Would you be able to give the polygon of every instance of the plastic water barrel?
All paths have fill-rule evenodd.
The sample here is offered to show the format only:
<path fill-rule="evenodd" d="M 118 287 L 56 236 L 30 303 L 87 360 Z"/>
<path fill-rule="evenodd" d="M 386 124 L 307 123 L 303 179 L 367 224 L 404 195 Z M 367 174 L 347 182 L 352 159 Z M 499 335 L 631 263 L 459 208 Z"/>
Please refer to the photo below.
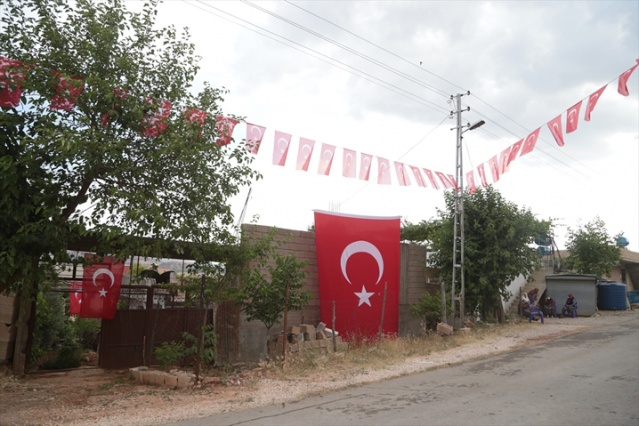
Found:
<path fill-rule="evenodd" d="M 602 310 L 627 310 L 627 305 L 626 284 L 615 282 L 601 282 L 598 286 L 598 308 Z"/>

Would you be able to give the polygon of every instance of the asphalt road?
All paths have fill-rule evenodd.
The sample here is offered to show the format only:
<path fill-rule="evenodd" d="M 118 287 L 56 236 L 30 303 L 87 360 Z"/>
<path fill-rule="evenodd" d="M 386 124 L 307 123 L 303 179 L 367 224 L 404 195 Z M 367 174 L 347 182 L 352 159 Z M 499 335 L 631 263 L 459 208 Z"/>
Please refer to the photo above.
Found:
<path fill-rule="evenodd" d="M 193 425 L 296 425 L 310 426 L 319 425 L 457 425 L 583 425 L 618 425 L 639 426 L 639 318 L 634 316 L 617 324 L 569 336 L 530 348 L 477 361 L 408 376 L 306 399 L 297 402 L 263 407 L 239 412 L 227 413 L 175 423 L 182 426 Z"/>

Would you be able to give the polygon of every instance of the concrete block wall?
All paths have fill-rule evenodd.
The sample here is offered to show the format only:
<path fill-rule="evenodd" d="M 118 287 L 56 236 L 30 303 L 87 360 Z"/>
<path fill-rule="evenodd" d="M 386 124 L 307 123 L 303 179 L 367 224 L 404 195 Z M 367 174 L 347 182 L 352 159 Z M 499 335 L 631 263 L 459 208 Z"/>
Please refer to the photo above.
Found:
<path fill-rule="evenodd" d="M 244 223 L 242 238 L 257 241 L 271 232 L 275 232 L 274 239 L 281 243 L 279 253 L 283 255 L 294 255 L 298 260 L 307 262 L 306 289 L 312 293 L 313 297 L 308 306 L 302 312 L 290 312 L 287 319 L 287 324 L 316 324 L 320 322 L 319 291 L 315 242 L 315 236 L 313 232 L 275 228 Z M 400 336 L 418 335 L 421 331 L 420 320 L 410 315 L 410 306 L 418 301 L 426 291 L 439 295 L 439 284 L 428 284 L 428 272 L 425 266 L 426 258 L 426 247 L 414 244 L 401 244 L 399 331 Z M 268 351 L 267 342 L 281 332 L 282 324 L 277 324 L 268 332 L 261 322 L 247 322 L 243 313 L 237 312 L 237 354 L 230 354 L 228 361 L 255 362 L 266 357 Z M 248 267 L 256 267 L 250 263 Z"/>

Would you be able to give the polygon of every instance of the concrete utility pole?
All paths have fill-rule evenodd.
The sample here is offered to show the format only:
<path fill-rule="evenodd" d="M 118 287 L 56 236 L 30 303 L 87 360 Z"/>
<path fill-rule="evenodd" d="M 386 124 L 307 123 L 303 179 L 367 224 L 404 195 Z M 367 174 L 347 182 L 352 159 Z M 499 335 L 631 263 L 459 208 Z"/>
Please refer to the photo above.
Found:
<path fill-rule="evenodd" d="M 463 110 L 461 109 L 461 98 L 464 94 L 458 94 L 453 97 L 451 94 L 451 99 L 455 101 L 455 111 L 451 111 L 451 117 L 456 113 L 456 127 L 450 130 L 456 129 L 456 171 L 455 176 L 457 187 L 455 194 L 454 213 L 453 257 L 451 291 L 451 302 L 452 326 L 456 326 L 456 314 L 455 303 L 459 302 L 459 327 L 464 327 L 463 321 L 465 316 L 464 304 L 465 300 L 464 248 L 464 201 L 463 166 L 462 135 L 467 131 L 474 130 L 486 123 L 482 120 L 472 124 L 462 125 L 462 120 L 461 115 L 463 111 L 470 111 L 470 106 Z M 456 290 L 458 276 L 460 283 L 460 289 L 458 294 Z M 469 90 L 465 95 L 470 95 Z"/>

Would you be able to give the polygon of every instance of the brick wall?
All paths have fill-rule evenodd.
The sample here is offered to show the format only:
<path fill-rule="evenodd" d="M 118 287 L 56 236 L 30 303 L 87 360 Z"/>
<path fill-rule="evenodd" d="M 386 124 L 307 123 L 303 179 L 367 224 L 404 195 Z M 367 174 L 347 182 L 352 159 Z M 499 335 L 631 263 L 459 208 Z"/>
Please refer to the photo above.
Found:
<path fill-rule="evenodd" d="M 276 241 L 281 242 L 279 253 L 283 255 L 294 255 L 297 259 L 308 262 L 305 289 L 312 293 L 313 297 L 308 306 L 301 312 L 289 312 L 287 324 L 316 324 L 320 322 L 319 292 L 315 243 L 315 236 L 313 232 L 275 228 L 257 225 L 245 225 L 243 227 L 243 238 L 255 241 L 274 231 Z M 418 301 L 425 291 L 438 294 L 440 285 L 427 283 L 427 271 L 425 267 L 426 247 L 412 244 L 401 244 L 399 331 L 400 336 L 417 335 L 420 331 L 420 320 L 410 315 L 410 306 Z M 223 347 L 228 348 L 224 357 L 224 361 L 254 362 L 266 356 L 268 339 L 273 337 L 281 331 L 281 325 L 275 324 L 268 337 L 264 325 L 258 321 L 247 322 L 244 314 L 235 309 L 227 306 L 218 309 L 218 318 L 226 317 L 226 332 L 235 329 L 236 336 L 227 335 L 226 339 L 237 340 L 237 344 L 226 342 L 219 342 Z M 218 319 L 218 329 L 222 325 Z M 249 268 L 257 266 L 249 264 Z"/>

